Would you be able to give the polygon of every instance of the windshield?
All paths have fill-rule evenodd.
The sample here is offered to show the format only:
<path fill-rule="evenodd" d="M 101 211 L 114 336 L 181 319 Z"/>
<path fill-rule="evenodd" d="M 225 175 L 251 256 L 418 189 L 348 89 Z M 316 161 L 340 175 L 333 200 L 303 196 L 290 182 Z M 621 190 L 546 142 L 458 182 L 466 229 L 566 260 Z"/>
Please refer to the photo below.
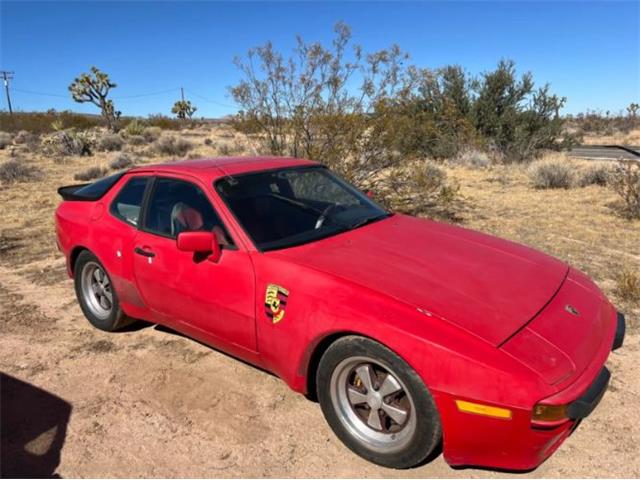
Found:
<path fill-rule="evenodd" d="M 322 167 L 302 167 L 247 174 L 231 177 L 226 177 L 217 181 L 215 187 L 239 222 L 260 250 L 273 250 L 306 243 L 340 233 L 389 216 L 388 213 L 356 189 Z"/>

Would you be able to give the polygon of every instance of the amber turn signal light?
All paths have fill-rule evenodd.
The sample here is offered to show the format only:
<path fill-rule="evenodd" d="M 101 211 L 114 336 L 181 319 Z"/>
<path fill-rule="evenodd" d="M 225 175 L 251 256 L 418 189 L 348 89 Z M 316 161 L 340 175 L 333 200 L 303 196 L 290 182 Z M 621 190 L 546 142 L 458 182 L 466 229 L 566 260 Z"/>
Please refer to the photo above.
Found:
<path fill-rule="evenodd" d="M 542 422 L 555 422 L 567 419 L 567 405 L 551 405 L 539 404 L 534 407 L 532 414 L 532 420 Z"/>

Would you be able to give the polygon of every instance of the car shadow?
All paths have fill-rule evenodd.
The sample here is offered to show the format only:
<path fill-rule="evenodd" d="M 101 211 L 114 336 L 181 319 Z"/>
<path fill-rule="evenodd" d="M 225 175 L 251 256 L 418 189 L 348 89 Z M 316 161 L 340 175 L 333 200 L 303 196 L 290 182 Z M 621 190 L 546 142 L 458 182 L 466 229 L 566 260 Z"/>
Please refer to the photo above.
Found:
<path fill-rule="evenodd" d="M 4 373 L 0 372 L 0 478 L 61 478 L 56 473 L 65 439 L 72 408 L 70 403 L 44 390 Z"/>

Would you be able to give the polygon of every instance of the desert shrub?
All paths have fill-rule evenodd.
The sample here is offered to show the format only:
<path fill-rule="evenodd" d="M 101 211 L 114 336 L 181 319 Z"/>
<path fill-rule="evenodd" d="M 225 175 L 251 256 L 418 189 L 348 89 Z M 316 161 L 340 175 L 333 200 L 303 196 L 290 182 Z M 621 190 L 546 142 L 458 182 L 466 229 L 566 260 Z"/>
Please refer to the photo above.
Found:
<path fill-rule="evenodd" d="M 25 130 L 21 130 L 15 135 L 13 139 L 14 143 L 19 145 L 28 144 L 35 144 L 39 141 L 38 136 L 32 133 Z"/>
<path fill-rule="evenodd" d="M 141 122 L 137 120 L 133 120 L 126 125 L 122 132 L 126 137 L 133 136 L 140 136 L 144 134 L 145 126 Z"/>
<path fill-rule="evenodd" d="M 126 140 L 130 145 L 137 146 L 143 145 L 147 143 L 147 141 L 144 136 L 140 135 L 134 135 L 130 136 L 127 136 Z"/>
<path fill-rule="evenodd" d="M 193 148 L 193 144 L 187 140 L 170 135 L 165 135 L 156 140 L 153 145 L 155 151 L 164 155 L 171 155 L 184 156 L 187 152 Z"/>
<path fill-rule="evenodd" d="M 133 161 L 127 154 L 123 153 L 117 153 L 113 158 L 110 164 L 110 168 L 116 170 L 121 169 L 128 168 L 134 165 Z"/>
<path fill-rule="evenodd" d="M 616 279 L 616 287 L 615 292 L 622 300 L 634 302 L 640 302 L 640 276 L 630 271 L 622 271 Z"/>
<path fill-rule="evenodd" d="M 91 155 L 94 147 L 96 143 L 96 139 L 94 134 L 88 131 L 78 131 L 72 129 L 61 131 L 45 136 L 42 141 L 43 154 L 51 156 L 56 155 L 64 156 L 73 155 Z"/>
<path fill-rule="evenodd" d="M 609 186 L 622 198 L 622 204 L 621 213 L 628 218 L 640 219 L 640 163 L 632 160 L 619 160 L 611 172 L 609 178 Z"/>
<path fill-rule="evenodd" d="M 426 214 L 439 217 L 451 217 L 453 204 L 457 199 L 458 186 L 449 182 L 445 170 L 433 162 L 422 160 L 409 165 L 392 167 L 380 175 L 386 179 L 373 187 L 375 198 L 391 210 L 414 215 Z"/>
<path fill-rule="evenodd" d="M 561 159 L 551 159 L 534 162 L 529 169 L 529 176 L 535 188 L 545 189 L 572 188 L 574 181 L 574 175 L 573 170 L 569 164 Z"/>
<path fill-rule="evenodd" d="M 157 127 L 163 130 L 178 130 L 184 127 L 184 122 L 180 121 L 181 120 L 171 118 L 161 114 L 152 114 L 144 121 L 147 126 Z"/>
<path fill-rule="evenodd" d="M 235 136 L 234 132 L 226 129 L 218 133 L 218 136 L 221 138 L 229 139 L 230 138 L 234 138 Z"/>
<path fill-rule="evenodd" d="M 610 168 L 607 166 L 601 164 L 599 165 L 593 165 L 589 167 L 580 174 L 579 183 L 580 186 L 584 187 L 592 185 L 607 186 L 610 174 Z"/>
<path fill-rule="evenodd" d="M 98 141 L 97 148 L 101 151 L 114 151 L 121 150 L 124 142 L 121 136 L 115 133 L 111 133 L 107 132 L 100 137 Z"/>
<path fill-rule="evenodd" d="M 0 132 L 0 149 L 4 149 L 8 146 L 12 144 L 12 135 L 6 132 Z"/>
<path fill-rule="evenodd" d="M 227 156 L 231 156 L 232 154 L 232 146 L 227 143 L 220 143 L 217 147 L 217 153 L 218 155 Z"/>
<path fill-rule="evenodd" d="M 207 146 L 211 146 L 213 143 L 212 139 L 210 138 L 206 138 L 203 143 Z"/>
<path fill-rule="evenodd" d="M 488 154 L 480 150 L 473 148 L 466 148 L 461 150 L 458 154 L 451 158 L 451 163 L 453 164 L 462 165 L 473 168 L 485 168 L 491 165 L 492 161 Z"/>
<path fill-rule="evenodd" d="M 24 162 L 17 159 L 13 159 L 0 164 L 0 181 L 6 184 L 31 181 L 40 179 L 43 175 L 41 171 L 34 167 L 25 164 Z"/>
<path fill-rule="evenodd" d="M 50 110 L 47 112 L 16 112 L 10 117 L 8 111 L 0 112 L 0 123 L 4 129 L 10 132 L 18 132 L 22 130 L 37 134 L 48 133 L 52 132 L 56 130 L 52 125 L 55 121 L 61 127 L 57 129 L 72 128 L 80 130 L 103 126 L 104 122 L 100 116 L 76 113 L 68 111 L 58 112 L 54 110 Z"/>
<path fill-rule="evenodd" d="M 85 171 L 74 175 L 74 179 L 80 181 L 89 181 L 95 179 L 100 178 L 108 174 L 109 170 L 103 167 L 91 167 Z"/>
<path fill-rule="evenodd" d="M 152 126 L 151 127 L 147 127 L 144 129 L 142 134 L 148 143 L 158 140 L 162 134 L 162 129 L 158 127 Z"/>

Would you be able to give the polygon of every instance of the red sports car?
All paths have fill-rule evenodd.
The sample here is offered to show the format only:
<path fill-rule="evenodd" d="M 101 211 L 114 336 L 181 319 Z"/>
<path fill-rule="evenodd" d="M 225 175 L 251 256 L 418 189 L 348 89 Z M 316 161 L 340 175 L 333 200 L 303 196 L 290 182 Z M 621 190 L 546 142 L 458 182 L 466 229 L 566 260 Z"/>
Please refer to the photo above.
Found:
<path fill-rule="evenodd" d="M 374 463 L 397 468 L 413 467 L 441 449 L 450 465 L 473 465 L 521 470 L 534 468 L 555 451 L 577 424 L 595 408 L 607 387 L 610 374 L 604 364 L 611 350 L 622 346 L 626 321 L 589 278 L 562 262 L 527 247 L 451 225 L 388 212 L 323 166 L 311 161 L 282 158 L 225 158 L 188 161 L 140 167 L 85 185 L 59 188 L 64 200 L 56 212 L 57 241 L 66 258 L 82 311 L 95 327 L 111 332 L 136 318 L 162 324 L 279 375 L 293 390 L 316 397 L 332 430 L 351 450 Z"/>

